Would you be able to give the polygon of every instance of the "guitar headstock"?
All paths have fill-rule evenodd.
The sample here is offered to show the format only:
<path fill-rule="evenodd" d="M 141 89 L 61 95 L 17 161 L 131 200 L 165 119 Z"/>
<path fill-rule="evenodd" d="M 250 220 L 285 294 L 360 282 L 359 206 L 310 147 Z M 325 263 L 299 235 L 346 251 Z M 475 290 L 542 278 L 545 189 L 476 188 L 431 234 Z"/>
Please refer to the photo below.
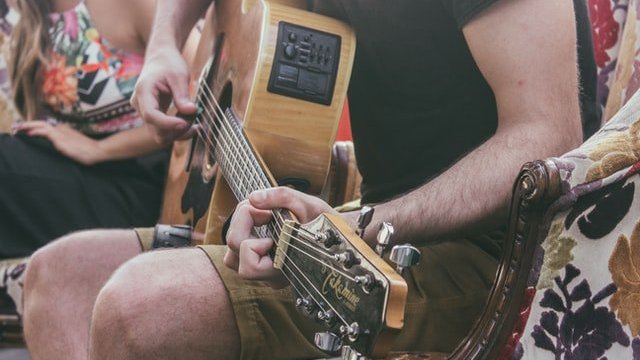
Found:
<path fill-rule="evenodd" d="M 330 214 L 324 214 L 308 224 L 300 225 L 293 221 L 287 221 L 280 234 L 274 259 L 274 266 L 280 269 L 289 280 L 297 294 L 296 304 L 301 312 L 326 326 L 329 332 L 316 336 L 316 344 L 327 352 L 336 351 L 339 344 L 346 345 L 365 356 L 378 357 L 386 355 L 393 342 L 393 337 L 403 326 L 407 287 L 406 282 L 381 258 L 338 216 Z"/>

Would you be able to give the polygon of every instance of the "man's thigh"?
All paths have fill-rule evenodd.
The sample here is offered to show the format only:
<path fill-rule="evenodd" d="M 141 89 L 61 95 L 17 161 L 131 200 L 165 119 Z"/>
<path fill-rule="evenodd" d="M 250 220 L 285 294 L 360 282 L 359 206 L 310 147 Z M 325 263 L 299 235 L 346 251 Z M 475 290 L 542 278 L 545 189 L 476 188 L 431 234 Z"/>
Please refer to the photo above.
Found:
<path fill-rule="evenodd" d="M 504 232 L 499 230 L 469 239 L 453 240 L 422 247 L 422 262 L 405 273 L 409 288 L 408 302 L 405 317 L 405 327 L 395 344 L 396 350 L 450 351 L 467 332 L 483 308 L 497 268 L 499 253 Z M 227 247 L 221 246 L 202 246 L 203 250 L 217 271 L 229 297 L 239 334 L 242 359 L 291 359 L 323 357 L 313 344 L 313 334 L 324 329 L 299 313 L 294 304 L 294 298 L 289 288 L 275 290 L 259 282 L 251 282 L 240 279 L 235 272 L 225 267 L 222 260 Z M 149 230 L 146 235 L 141 235 L 142 243 L 152 234 Z M 203 280 L 203 286 L 207 286 L 207 282 Z"/>
<path fill-rule="evenodd" d="M 394 349 L 400 351 L 424 351 L 447 352 L 452 350 L 467 333 L 482 310 L 495 277 L 498 261 L 493 251 L 487 251 L 486 243 L 499 245 L 504 234 L 501 230 L 472 239 L 459 239 L 421 247 L 422 258 L 419 264 L 407 270 L 404 275 L 409 287 L 404 328 L 394 344 Z M 227 290 L 233 309 L 240 337 L 242 359 L 286 359 L 319 358 L 325 356 L 314 347 L 313 337 L 316 332 L 326 330 L 299 313 L 294 303 L 294 297 L 290 288 L 275 290 L 259 282 L 250 282 L 240 279 L 235 272 L 225 267 L 222 262 L 225 246 L 202 246 L 217 270 Z"/>
<path fill-rule="evenodd" d="M 117 269 L 98 295 L 94 309 L 91 333 L 91 352 L 98 358 L 108 353 L 113 358 L 136 358 L 143 359 L 160 357 L 194 359 L 220 357 L 220 351 L 224 351 L 226 358 L 237 358 L 234 354 L 238 346 L 238 337 L 232 309 L 225 289 L 216 270 L 204 252 L 197 248 L 165 249 L 146 252 L 129 260 Z"/>

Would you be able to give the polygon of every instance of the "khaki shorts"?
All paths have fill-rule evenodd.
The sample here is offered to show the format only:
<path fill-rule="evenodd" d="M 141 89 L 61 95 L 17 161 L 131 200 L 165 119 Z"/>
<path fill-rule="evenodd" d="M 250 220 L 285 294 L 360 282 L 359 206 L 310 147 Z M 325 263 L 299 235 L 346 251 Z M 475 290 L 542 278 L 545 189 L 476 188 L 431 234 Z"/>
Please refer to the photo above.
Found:
<path fill-rule="evenodd" d="M 404 351 L 450 352 L 467 333 L 482 310 L 495 277 L 504 231 L 497 230 L 485 235 L 468 239 L 443 242 L 421 247 L 422 257 L 419 264 L 405 271 L 404 275 L 409 289 L 403 329 L 396 339 L 393 349 Z M 241 339 L 241 359 L 289 359 L 322 358 L 325 354 L 316 349 L 313 340 L 314 333 L 327 330 L 301 314 L 294 305 L 294 297 L 290 288 L 275 290 L 263 283 L 246 281 L 239 278 L 237 273 L 223 265 L 222 260 L 227 247 L 214 245 L 200 246 L 208 256 L 226 286 L 233 308 Z M 137 230 L 144 248 L 152 242 L 148 238 L 153 236 L 153 230 Z"/>

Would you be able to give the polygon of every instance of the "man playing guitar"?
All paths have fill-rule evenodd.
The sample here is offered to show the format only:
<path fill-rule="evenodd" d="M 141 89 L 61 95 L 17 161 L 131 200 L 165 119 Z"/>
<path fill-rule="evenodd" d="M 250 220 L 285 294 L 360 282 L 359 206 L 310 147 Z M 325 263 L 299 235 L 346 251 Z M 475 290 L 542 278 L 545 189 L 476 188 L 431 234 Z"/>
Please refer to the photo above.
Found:
<path fill-rule="evenodd" d="M 559 155 L 579 144 L 583 138 L 578 89 L 593 95 L 595 83 L 578 83 L 576 26 L 589 20 L 583 16 L 576 18 L 573 4 L 564 1 L 514 0 L 367 1 L 355 0 L 310 1 L 313 11 L 345 21 L 353 27 L 358 43 L 349 93 L 355 151 L 363 178 L 363 203 L 376 205 L 371 229 L 389 221 L 396 228 L 393 243 L 411 243 L 421 248 L 422 262 L 404 273 L 409 288 L 404 328 L 392 347 L 398 350 L 447 352 L 453 349 L 470 328 L 482 308 L 496 272 L 513 179 L 524 162 Z M 273 268 L 271 239 L 255 238 L 252 229 L 271 220 L 271 209 L 289 209 L 303 224 L 334 210 L 320 199 L 284 187 L 255 191 L 235 209 L 227 235 L 227 245 L 140 254 L 138 237 L 134 231 L 96 231 L 73 234 L 36 253 L 28 269 L 26 288 L 25 336 L 34 358 L 83 358 L 88 351 L 92 359 L 152 359 L 165 358 L 206 359 L 311 358 L 324 356 L 309 339 L 318 327 L 298 313 L 288 288 L 276 290 L 254 280 L 283 284 L 280 273 Z M 153 31 L 133 103 L 145 119 L 155 127 L 158 141 L 165 142 L 194 134 L 191 122 L 164 113 L 171 99 L 183 116 L 199 111 L 188 95 L 189 71 L 179 53 L 192 25 L 203 14 L 212 0 L 158 0 Z M 593 102 L 583 101 L 583 123 L 595 123 Z M 581 71 L 595 71 L 591 54 L 582 55 Z M 358 212 L 346 212 L 340 215 L 355 228 Z M 374 231 L 367 231 L 363 239 L 375 247 Z M 65 321 L 66 331 L 57 331 L 49 325 Z M 578 48 L 591 49 L 588 37 Z M 584 2 L 576 1 L 580 14 L 584 14 Z M 53 265 L 57 278 L 48 277 Z M 73 267 L 62 263 L 74 258 Z M 76 306 L 58 306 L 66 301 Z"/>

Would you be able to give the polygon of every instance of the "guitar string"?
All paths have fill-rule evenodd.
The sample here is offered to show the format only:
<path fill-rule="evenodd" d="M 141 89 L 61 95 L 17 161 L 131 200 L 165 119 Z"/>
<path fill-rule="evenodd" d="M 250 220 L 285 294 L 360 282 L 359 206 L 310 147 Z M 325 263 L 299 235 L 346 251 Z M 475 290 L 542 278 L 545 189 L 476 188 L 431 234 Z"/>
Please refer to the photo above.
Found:
<path fill-rule="evenodd" d="M 219 134 L 219 136 L 215 139 L 220 140 L 225 143 L 221 145 L 219 140 L 218 143 L 224 150 L 226 147 L 228 156 L 220 156 L 225 153 L 220 153 L 217 146 L 215 146 L 214 141 L 206 135 L 199 134 L 201 139 L 205 141 L 213 150 L 216 154 L 221 167 L 226 169 L 230 176 L 234 176 L 242 181 L 240 183 L 242 187 L 247 181 L 246 173 L 250 171 L 242 172 L 237 172 L 238 167 L 246 168 L 246 164 L 240 164 L 237 158 L 231 158 L 231 156 L 235 157 L 239 151 L 231 151 L 228 149 L 232 148 L 236 149 L 235 144 L 229 145 L 227 139 L 230 136 L 223 133 L 228 133 L 228 130 L 221 125 L 220 128 L 213 119 L 212 122 Z M 239 198 L 246 198 L 245 194 L 238 193 L 238 190 L 232 186 L 235 195 Z M 210 117 L 214 118 L 214 117 L 206 106 L 205 111 Z M 258 185 L 253 179 L 249 179 L 256 185 Z M 232 166 L 234 161 L 238 166 Z M 243 190 L 248 193 L 244 188 L 239 190 Z M 209 100 L 206 96 L 204 100 Z M 202 126 L 203 132 L 206 131 Z M 212 106 L 210 102 L 208 106 Z M 233 182 L 228 182 L 233 185 Z"/>
<path fill-rule="evenodd" d="M 342 275 L 352 281 L 356 281 L 353 277 L 334 267 L 326 263 L 320 259 L 315 257 L 296 246 L 290 244 L 294 249 L 300 252 L 330 268 L 334 271 Z M 309 248 L 323 255 L 330 257 L 332 255 L 319 249 L 314 247 L 306 241 L 305 241 L 292 235 L 290 237 Z M 275 219 L 277 224 L 277 232 L 282 232 L 283 226 L 280 222 L 281 220 L 276 217 Z M 216 102 L 215 98 L 211 99 L 205 96 L 205 100 L 209 101 L 209 105 L 211 105 L 211 101 Z M 235 132 L 224 129 L 227 134 Z M 295 230 L 296 229 L 285 223 L 284 225 L 290 227 Z M 223 110 L 218 106 L 218 111 L 220 112 Z M 237 137 L 236 135 L 236 141 L 241 141 Z M 211 116 L 211 114 L 207 109 L 207 113 Z M 225 116 L 225 120 L 229 121 L 229 119 Z M 218 127 L 217 126 L 214 121 L 214 126 Z M 278 241 L 274 239 L 277 245 Z M 233 148 L 237 148 L 234 144 Z M 271 236 L 269 237 L 273 238 L 276 236 Z M 225 138 L 223 141 L 227 142 Z M 254 170 L 254 174 L 256 169 L 251 169 Z M 208 93 L 211 93 L 210 89 Z M 221 128 L 222 126 L 225 124 L 221 124 Z M 220 131 L 219 127 L 218 129 L 219 133 Z M 213 146 L 210 141 L 209 143 Z"/>
<path fill-rule="evenodd" d="M 322 253 L 321 254 L 328 256 L 329 254 L 330 256 L 330 254 L 326 252 L 322 252 L 321 251 L 317 249 L 314 250 L 318 251 Z M 212 140 L 208 138 L 205 140 L 209 140 L 208 142 L 212 147 L 213 145 Z M 280 219 L 276 218 L 277 221 L 279 226 L 282 227 L 282 224 L 280 224 Z M 243 186 L 245 184 L 241 182 L 239 186 Z M 228 159 L 223 156 L 218 156 L 225 159 L 222 160 Z M 246 164 L 243 164 L 242 167 L 246 168 Z M 226 139 L 224 139 L 223 140 L 226 144 Z M 228 129 L 224 129 L 226 133 Z M 247 193 L 250 191 L 246 191 L 245 189 L 245 193 Z M 229 162 L 227 161 L 224 163 L 226 164 Z M 306 244 L 308 247 L 310 247 L 310 245 Z M 233 145 L 234 148 L 237 148 L 235 147 L 237 146 Z M 238 166 L 234 167 L 232 168 L 234 169 Z M 281 231 L 282 229 L 283 228 L 278 229 Z M 302 229 L 300 230 L 307 231 L 303 229 Z M 236 158 L 236 162 L 238 162 L 237 160 Z M 253 181 L 254 183 L 255 185 L 255 181 Z M 209 100 L 208 97 L 207 100 Z M 211 113 L 208 114 L 211 115 Z M 218 131 L 220 131 L 219 128 Z M 236 140 L 239 141 L 239 139 Z M 254 170 L 256 169 L 251 169 Z"/>
<path fill-rule="evenodd" d="M 202 88 L 210 94 L 211 98 L 207 97 L 206 94 L 202 94 L 204 98 L 212 108 L 214 103 L 217 109 L 216 114 L 220 114 L 219 119 L 221 124 L 219 129 L 217 124 L 214 121 L 214 125 L 220 134 L 223 135 L 220 131 L 220 128 L 230 136 L 235 138 L 235 142 L 241 145 L 244 143 L 239 137 L 238 132 L 227 128 L 232 127 L 231 121 L 225 116 L 222 110 L 207 84 L 205 83 Z M 236 155 L 240 152 L 244 152 L 245 158 L 251 159 L 253 163 L 253 169 L 243 159 L 243 163 L 239 165 L 250 173 L 249 169 L 253 172 L 255 176 L 259 177 L 261 184 L 258 184 L 251 178 L 256 190 L 260 188 L 260 185 L 264 188 L 271 187 L 271 185 L 264 175 L 259 173 L 255 168 L 260 166 L 256 162 L 255 157 L 246 146 L 236 146 L 234 143 L 233 147 L 240 150 L 233 153 Z M 280 213 L 276 211 L 272 211 L 275 220 L 280 227 L 284 221 Z M 246 198 L 249 192 L 241 181 L 240 186 L 240 191 L 245 190 L 242 198 Z M 234 156 L 233 160 L 237 163 L 239 163 L 238 159 Z M 216 149 L 212 144 L 212 142 L 208 138 L 210 144 L 214 147 L 214 153 Z M 211 114 L 207 109 L 207 113 L 211 116 Z M 228 161 L 224 163 L 228 165 Z M 227 124 L 223 121 L 226 120 Z M 263 231 L 258 232 L 263 233 Z"/>
<path fill-rule="evenodd" d="M 310 279 L 306 275 L 294 262 L 290 262 L 306 280 L 307 282 L 324 302 L 328 306 L 329 306 L 345 325 L 349 325 L 349 324 L 336 309 L 325 297 L 318 288 L 315 287 Z M 304 286 L 307 292 L 314 300 L 319 306 L 321 304 L 318 301 L 304 284 L 303 282 L 299 280 L 296 275 L 297 280 Z M 285 252 L 284 255 L 285 257 L 289 257 Z"/>
<path fill-rule="evenodd" d="M 309 248 L 314 250 L 323 255 L 328 256 L 332 256 L 329 253 L 313 247 L 309 244 L 301 239 L 294 236 L 291 236 L 295 239 L 299 241 L 303 244 Z M 277 218 L 275 219 L 278 224 L 278 231 L 282 231 L 282 226 L 284 225 L 280 223 L 280 219 Z M 284 226 L 288 226 L 294 229 L 290 225 L 286 225 L 286 222 Z M 241 187 L 245 184 L 240 184 Z M 211 144 L 211 140 L 209 143 Z M 244 191 L 247 192 L 249 191 Z"/>
<path fill-rule="evenodd" d="M 308 253 L 302 249 L 296 246 L 292 243 L 288 243 L 287 246 L 291 247 L 306 256 L 310 258 L 315 260 L 323 265 L 346 278 L 356 283 L 356 279 L 352 276 L 346 273 L 340 269 L 332 266 L 331 264 L 326 263 L 320 259 L 315 257 L 311 254 Z M 318 250 L 313 247 L 302 239 L 296 238 L 292 235 L 289 235 L 289 237 L 295 239 L 300 243 L 305 245 L 311 249 Z M 285 225 L 294 230 L 296 230 L 296 228 L 289 225 Z M 329 257 L 333 257 L 331 254 L 327 253 L 325 254 Z M 279 246 L 276 250 L 277 251 L 283 247 Z"/>
<path fill-rule="evenodd" d="M 309 291 L 304 285 L 290 268 L 289 269 L 288 268 L 289 272 L 288 274 L 287 271 L 281 271 L 281 272 L 288 282 L 292 287 L 298 294 L 304 293 L 300 290 L 300 286 L 304 287 L 306 292 L 309 293 Z M 211 144 L 210 144 L 214 150 L 214 152 L 216 151 L 216 147 Z M 296 278 L 295 281 L 291 278 L 291 274 L 292 275 Z M 201 127 L 200 129 L 204 129 L 202 131 L 205 129 Z M 226 142 L 225 138 L 223 140 Z M 312 296 L 311 293 L 310 296 Z M 197 122 L 197 117 L 196 120 Z M 315 296 L 314 299 L 315 301 Z"/>
<path fill-rule="evenodd" d="M 324 265 L 337 273 L 350 280 L 355 281 L 354 277 L 335 267 L 330 264 L 326 264 L 323 260 L 312 255 L 295 245 L 289 242 L 289 246 L 294 249 Z M 307 247 L 308 248 L 328 257 L 332 257 L 332 254 L 312 246 L 304 239 L 291 235 L 290 234 L 290 238 Z M 275 230 L 272 230 L 273 233 L 277 233 L 282 232 L 284 227 L 287 227 L 293 230 L 296 230 L 296 228 L 286 223 L 282 224 L 278 223 L 276 218 L 276 223 L 274 224 Z M 222 140 L 226 142 L 226 138 Z M 279 243 L 275 239 L 274 242 Z M 276 236 L 270 236 L 272 238 Z"/>
<path fill-rule="evenodd" d="M 246 161 L 243 160 L 242 164 L 238 164 L 241 162 L 237 158 L 237 154 L 241 152 L 245 152 L 245 157 L 251 157 L 246 148 L 241 146 L 237 146 L 232 142 L 232 147 L 236 149 L 240 148 L 241 150 L 236 151 L 233 153 L 234 157 L 231 161 L 235 161 L 238 166 L 233 166 L 230 170 L 229 168 L 229 157 L 219 156 L 224 154 L 218 154 L 218 156 L 222 162 L 222 167 L 227 169 L 232 171 L 237 174 L 235 170 L 237 167 L 241 167 L 247 170 L 246 173 L 250 173 L 249 168 L 254 174 L 254 176 L 260 177 L 260 182 L 262 182 L 262 188 L 271 187 L 269 185 L 265 184 L 267 181 L 266 177 L 262 176 L 256 172 L 255 166 L 258 165 L 254 162 L 253 167 L 255 168 L 251 169 L 247 165 Z M 222 139 L 226 144 L 225 132 L 227 137 L 235 137 L 235 143 L 241 142 L 236 131 L 232 131 L 235 129 L 226 129 L 231 125 L 224 126 L 224 119 L 231 123 L 226 116 L 222 115 L 222 110 L 218 104 L 217 108 L 216 115 L 220 114 L 220 126 L 214 122 L 213 123 Z M 241 181 L 239 185 L 239 189 L 233 189 L 237 197 L 242 199 L 247 197 L 250 191 L 246 190 L 249 184 Z M 268 236 L 260 228 L 256 227 L 256 231 L 266 237 L 275 238 L 275 234 L 271 234 Z M 210 144 L 216 153 L 219 153 L 218 148 L 213 145 L 213 141 L 207 137 L 205 140 Z M 216 102 L 214 96 L 212 101 L 204 93 L 203 98 L 209 102 L 209 106 L 212 107 L 211 101 Z M 261 188 L 254 179 L 255 178 L 247 178 L 252 182 L 256 189 Z M 274 216 L 275 221 L 279 223 L 283 220 L 278 216 Z M 207 108 L 206 111 L 211 118 L 212 115 Z M 276 212 L 271 212 L 275 215 L 279 215 Z M 237 184 L 234 182 L 229 182 L 233 185 Z M 241 178 L 245 178 L 245 172 Z M 208 93 L 211 93 L 210 89 Z"/>
<path fill-rule="evenodd" d="M 221 166 L 224 167 L 226 166 L 229 173 L 231 173 L 230 176 L 234 176 L 241 179 L 245 179 L 246 172 L 238 172 L 237 166 L 230 166 L 230 162 L 234 162 L 238 163 L 237 159 L 234 158 L 238 155 L 238 151 L 228 151 L 231 147 L 236 148 L 235 144 L 231 143 L 229 147 L 229 143 L 227 139 L 230 136 L 223 134 L 228 132 L 226 128 L 222 127 L 218 127 L 215 121 L 216 116 L 214 117 L 211 113 L 207 107 L 205 107 L 206 112 L 213 118 L 212 122 L 219 134 L 218 138 L 224 142 L 227 147 L 227 156 L 217 156 L 219 162 L 221 160 Z M 209 144 L 216 153 L 217 148 L 214 143 L 211 139 L 207 138 Z M 236 196 L 241 194 L 236 193 L 237 189 L 233 189 Z M 209 102 L 209 107 L 213 107 L 210 101 Z M 216 114 L 217 116 L 217 112 L 213 109 L 212 109 Z M 205 99 L 208 100 L 208 99 L 205 95 Z M 225 146 L 221 146 L 224 148 Z"/>
<path fill-rule="evenodd" d="M 356 281 L 353 277 L 334 267 L 320 259 L 306 252 L 300 248 L 290 243 L 289 245 L 294 249 L 338 273 L 352 281 Z M 317 248 L 305 241 L 290 234 L 290 237 L 308 248 L 326 256 L 332 256 L 332 255 Z M 226 129 L 221 120 L 221 125 L 219 128 L 215 122 L 216 121 L 212 121 L 213 125 L 216 126 L 216 130 L 222 135 L 221 130 L 225 132 L 229 137 L 229 134 L 236 135 L 236 141 L 240 141 L 235 133 L 232 129 Z M 285 223 L 281 224 L 283 220 L 274 215 L 275 225 L 277 232 L 282 232 L 283 226 L 289 227 L 294 230 L 297 229 Z M 207 140 L 209 145 L 211 145 L 215 153 L 217 149 L 212 140 L 208 137 L 202 140 Z M 235 149 L 241 148 L 241 150 L 248 156 L 247 151 L 244 147 L 238 146 L 232 143 L 231 147 Z M 213 102 L 217 102 L 214 97 L 211 99 L 204 95 L 204 99 L 208 101 L 210 107 Z M 227 148 L 231 148 L 224 137 L 221 139 L 227 144 Z M 218 112 L 222 113 L 222 110 L 218 104 L 214 104 L 218 107 Z M 211 90 L 206 87 L 208 87 L 205 83 L 205 88 L 211 95 Z M 252 181 L 256 185 L 258 185 L 255 180 L 251 178 L 246 178 Z M 212 116 L 211 112 L 205 108 L 208 115 Z M 225 120 L 230 121 L 225 115 L 221 115 Z M 229 161 L 226 161 L 227 167 L 230 171 Z M 243 163 L 242 167 L 247 168 L 246 163 Z M 228 159 L 228 157 L 218 156 L 218 158 L 223 158 Z M 255 176 L 257 175 L 254 167 L 253 171 Z M 231 167 L 235 174 L 235 167 Z M 244 187 L 244 182 L 239 185 Z M 239 159 L 233 159 L 237 163 Z M 278 243 L 278 240 L 274 239 L 274 242 Z M 244 172 L 241 177 L 245 178 Z M 245 192 L 248 193 L 248 192 L 245 187 Z M 200 128 L 204 131 L 204 128 Z M 273 238 L 276 236 L 270 236 Z"/>
<path fill-rule="evenodd" d="M 353 281 L 355 280 L 348 275 L 330 265 L 328 265 L 320 259 L 316 258 L 310 254 L 307 253 L 300 249 L 296 246 L 289 244 L 294 249 L 323 265 L 328 267 Z M 303 276 L 314 290 L 331 308 L 340 318 L 344 324 L 348 325 L 346 321 L 342 317 L 339 313 L 327 300 L 320 292 L 311 282 L 311 281 L 307 276 L 302 273 Z M 283 263 L 284 266 L 288 268 L 291 272 L 293 276 L 295 276 L 298 283 L 304 287 L 306 291 L 314 300 L 319 307 L 320 304 L 315 297 L 298 277 L 293 272 L 290 267 L 287 263 Z M 273 227 L 279 228 L 280 233 L 282 230 L 282 226 L 278 223 L 283 220 L 278 217 L 279 216 L 274 216 L 276 222 L 269 224 Z M 276 251 L 280 251 L 280 253 L 290 260 L 293 266 L 294 266 L 300 271 L 299 267 L 294 263 L 293 263 L 291 258 L 288 255 L 282 248 L 276 248 Z M 289 282 L 292 286 L 298 293 L 302 294 L 295 284 L 292 282 L 290 277 L 283 271 L 283 275 L 287 278 Z M 220 151 L 217 151 L 217 147 L 213 144 L 212 140 L 207 137 L 207 139 L 212 147 L 215 153 Z M 310 245 L 300 239 L 290 236 L 305 245 L 310 247 Z M 212 121 L 213 124 L 217 129 L 220 135 L 224 135 L 220 131 L 220 129 L 214 121 Z M 218 110 L 221 114 L 223 118 L 229 121 L 222 113 L 222 108 L 221 110 L 218 104 Z M 203 97 L 211 103 L 207 96 Z M 227 144 L 227 140 L 223 138 L 222 140 Z M 229 164 L 228 157 L 226 162 L 227 166 Z M 228 133 L 227 128 L 222 130 Z M 211 116 L 211 113 L 207 110 L 208 115 Z M 289 225 L 285 224 L 293 229 L 296 229 Z M 274 242 L 279 242 L 274 239 Z M 221 123 L 222 127 L 225 125 Z M 200 134 L 202 138 L 202 133 L 201 135 L 199 131 L 199 136 Z M 235 133 L 232 130 L 231 133 Z M 246 153 L 246 149 L 242 149 L 245 151 Z M 222 158 L 219 155 L 218 158 Z M 253 169 L 255 174 L 255 167 L 254 169 Z M 205 131 L 203 128 L 203 132 Z M 235 159 L 237 163 L 237 159 Z M 271 236 L 272 238 L 275 236 Z"/>
<path fill-rule="evenodd" d="M 311 282 L 309 278 L 303 274 L 304 278 L 309 282 L 309 284 L 327 304 L 340 318 L 342 322 L 348 325 L 342 317 L 331 304 L 329 304 L 327 300 L 320 292 Z M 309 296 L 311 296 L 319 307 L 321 307 L 320 304 L 315 297 L 298 277 L 288 264 L 284 263 L 283 265 L 288 268 L 292 275 L 296 277 L 298 284 L 304 287 Z M 287 279 L 292 286 L 298 293 L 302 294 L 302 293 L 288 275 L 284 271 L 283 274 Z M 280 251 L 281 254 L 287 258 L 292 262 L 291 258 L 286 253 L 282 248 L 277 248 L 276 251 Z M 292 248 L 296 249 L 308 257 L 312 258 L 314 257 L 292 245 Z M 280 227 L 279 231 L 283 231 L 281 227 L 277 222 L 269 224 L 273 227 Z M 210 143 L 216 153 L 217 147 L 210 142 Z M 326 264 L 318 259 L 315 260 L 326 266 Z M 296 267 L 298 271 L 301 271 L 295 263 L 291 263 Z M 340 272 L 340 271 L 330 266 L 327 267 L 333 268 L 334 271 Z M 207 109 L 207 113 L 211 116 L 211 114 Z M 226 139 L 221 139 L 226 143 L 227 143 Z M 299 238 L 298 240 L 305 244 Z M 217 131 L 220 131 L 219 127 Z M 228 164 L 228 160 L 226 163 Z M 204 133 L 204 127 L 203 130 Z"/>
<path fill-rule="evenodd" d="M 215 99 L 210 88 L 206 83 L 202 83 L 200 88 L 208 92 L 211 97 L 211 100 L 206 93 L 200 93 L 201 97 L 208 101 L 208 107 L 207 107 L 205 103 L 205 109 L 209 116 L 211 116 L 213 121 L 212 122 L 216 129 L 219 133 L 225 143 L 227 143 L 227 140 L 222 132 L 227 133 L 226 137 L 232 137 L 234 132 L 233 129 L 227 129 L 224 125 L 222 119 L 226 118 L 222 110 Z M 239 151 L 226 151 L 229 156 L 225 157 L 219 157 L 223 164 L 229 165 L 230 160 L 232 162 L 239 163 L 237 158 Z M 238 172 L 237 167 L 233 166 L 228 166 L 228 171 L 237 177 L 245 178 L 245 172 Z M 216 148 L 212 141 L 208 137 L 205 139 L 215 152 Z M 221 123 L 221 127 L 218 127 L 215 121 L 215 118 L 219 118 Z M 220 116 L 213 117 L 208 108 L 209 107 L 217 116 L 220 112 Z M 232 146 L 235 150 L 239 150 L 238 149 L 232 142 Z M 246 164 L 242 164 L 242 168 L 246 168 Z M 213 103 L 217 106 L 214 108 Z M 228 144 L 225 145 L 229 148 Z"/>
<path fill-rule="evenodd" d="M 281 248 L 277 248 L 276 251 L 280 251 L 285 257 L 289 258 L 290 264 L 294 265 L 298 273 L 302 274 L 306 280 L 309 285 L 310 285 L 317 295 L 321 297 L 324 301 L 324 303 L 321 303 L 305 284 L 296 274 L 288 263 L 283 263 L 283 267 L 287 269 L 295 278 L 298 284 L 304 288 L 306 293 L 310 296 L 318 307 L 324 312 L 327 312 L 321 304 L 326 304 L 336 315 L 342 323 L 348 326 L 350 325 L 343 316 L 334 307 L 322 294 L 319 289 L 315 287 L 311 281 L 289 257 Z M 292 286 L 300 296 L 303 296 L 301 291 L 297 288 L 295 284 L 287 274 L 286 271 L 282 270 L 283 275 L 284 275 Z"/>
<path fill-rule="evenodd" d="M 289 267 L 289 275 L 286 271 L 282 271 L 283 276 L 287 279 L 289 283 L 292 287 L 297 293 L 302 294 L 302 291 L 300 291 L 299 286 L 303 286 L 308 294 L 309 291 L 291 269 Z M 212 140 L 206 137 L 206 139 L 214 152 L 218 152 L 219 154 L 218 148 L 214 145 Z M 218 160 L 222 160 L 224 162 L 226 159 L 220 156 L 216 156 Z M 227 143 L 227 138 L 221 137 L 223 142 Z M 203 133 L 206 131 L 204 127 L 200 127 Z M 292 275 L 296 278 L 295 281 L 289 276 Z M 201 138 L 203 138 L 202 133 L 201 135 L 199 130 L 198 132 Z M 211 114 L 207 109 L 207 113 L 211 116 Z M 217 127 L 214 121 L 211 122 Z M 220 133 L 220 129 L 216 129 L 219 131 Z M 196 121 L 198 120 L 196 117 Z M 229 151 L 226 152 L 229 153 Z"/>
<path fill-rule="evenodd" d="M 233 128 L 233 124 L 224 113 L 224 112 L 215 98 L 208 84 L 204 83 L 203 89 L 208 93 L 209 97 L 205 96 L 205 100 L 209 101 L 209 104 L 215 106 L 216 113 L 220 113 L 220 123 L 223 128 L 228 127 L 228 134 L 231 134 L 230 137 L 235 139 L 235 141 L 238 145 L 237 149 L 244 154 L 242 168 L 246 168 L 253 165 L 253 173 L 260 179 L 262 187 L 269 187 L 273 185 L 270 182 L 264 175 L 256 171 L 256 168 L 261 168 L 256 162 L 255 156 L 246 145 L 248 145 Z M 251 160 L 252 164 L 246 162 L 247 159 Z M 239 130 L 236 126 L 235 130 Z"/>
<path fill-rule="evenodd" d="M 245 158 L 252 158 L 248 150 L 245 146 L 241 146 L 243 142 L 238 137 L 238 133 L 231 128 L 231 123 L 222 110 L 207 84 L 205 82 L 202 87 L 202 88 L 209 93 L 210 98 L 205 94 L 203 94 L 203 98 L 209 103 L 209 105 L 217 116 L 220 121 L 220 128 L 213 120 L 213 124 L 223 138 L 225 132 L 230 141 L 235 137 L 235 142 L 239 145 L 237 146 L 232 141 L 232 145 L 235 150 L 231 155 L 234 158 L 230 159 L 247 171 L 242 174 L 242 178 L 247 179 L 244 174 L 251 172 L 248 170 L 253 170 L 253 172 L 260 180 L 261 184 L 257 183 L 251 179 L 255 186 L 255 190 L 259 189 L 262 184 L 262 188 L 270 187 L 270 184 L 264 176 L 256 172 L 255 169 L 250 169 L 250 165 L 246 161 L 240 162 L 237 157 L 240 153 L 244 153 Z M 246 198 L 249 192 L 244 189 L 239 189 L 245 191 L 241 198 Z M 231 170 L 235 175 L 237 173 L 234 166 Z M 215 147 L 210 140 L 209 143 L 215 149 Z M 207 109 L 207 113 L 211 116 L 211 114 Z M 247 182 L 241 182 L 242 186 Z M 254 162 L 253 166 L 258 165 Z M 222 157 L 223 162 L 226 160 Z M 224 120 L 228 123 L 226 125 Z"/>

